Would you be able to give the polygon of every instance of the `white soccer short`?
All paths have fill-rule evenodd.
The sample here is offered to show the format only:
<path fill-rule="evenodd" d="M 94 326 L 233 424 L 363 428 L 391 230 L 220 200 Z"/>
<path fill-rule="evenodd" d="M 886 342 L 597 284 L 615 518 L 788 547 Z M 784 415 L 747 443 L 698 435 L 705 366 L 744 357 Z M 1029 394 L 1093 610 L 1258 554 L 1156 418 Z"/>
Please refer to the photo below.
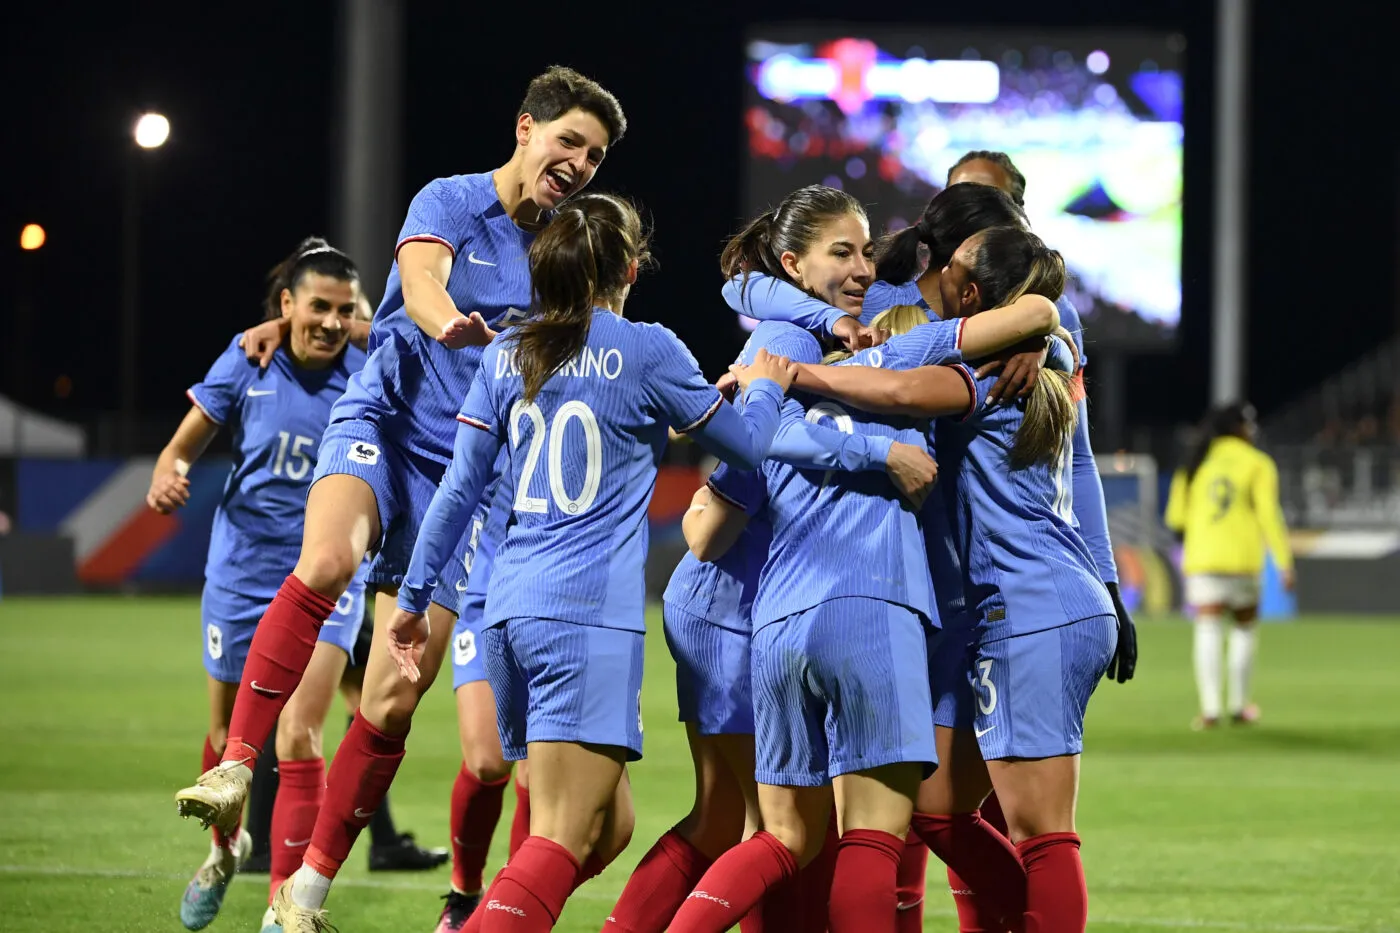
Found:
<path fill-rule="evenodd" d="M 1193 607 L 1219 605 L 1231 609 L 1243 609 L 1258 606 L 1260 599 L 1260 582 L 1257 575 L 1218 574 L 1196 574 L 1185 577 L 1185 601 Z"/>

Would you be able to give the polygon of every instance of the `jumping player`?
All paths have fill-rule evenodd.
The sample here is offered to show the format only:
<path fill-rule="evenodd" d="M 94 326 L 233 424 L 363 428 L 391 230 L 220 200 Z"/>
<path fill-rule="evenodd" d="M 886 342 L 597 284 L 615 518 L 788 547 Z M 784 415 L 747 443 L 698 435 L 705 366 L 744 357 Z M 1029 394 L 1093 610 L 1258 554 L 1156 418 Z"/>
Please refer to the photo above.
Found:
<path fill-rule="evenodd" d="M 221 763 L 176 797 L 181 813 L 221 827 L 235 827 L 258 750 L 304 670 L 322 619 L 366 552 L 379 551 L 369 578 L 382 598 L 376 629 L 391 617 L 392 592 L 402 578 L 423 512 L 451 456 L 451 419 L 470 382 L 490 327 L 523 317 L 531 304 L 527 248 L 557 205 L 589 184 L 609 148 L 625 133 L 626 121 L 614 96 L 571 69 L 554 67 L 532 80 L 514 126 L 515 150 L 508 162 L 494 172 L 437 179 L 414 197 L 399 240 L 384 299 L 372 327 L 370 358 L 335 406 L 308 501 L 301 555 L 257 629 L 230 724 L 229 742 Z M 411 684 L 399 678 L 383 649 L 371 651 L 361 708 L 337 753 L 327 788 L 325 829 L 309 851 L 319 866 L 332 875 L 378 806 L 400 762 L 411 715 L 432 676 Z M 435 600 L 436 625 L 425 668 L 435 672 L 445 651 L 464 571 L 463 541 L 453 563 L 462 573 L 445 575 Z"/>
<path fill-rule="evenodd" d="M 215 766 L 226 744 L 230 711 L 258 619 L 276 594 L 271 583 L 295 565 L 307 492 L 331 407 L 364 362 L 364 352 L 347 345 L 359 295 L 359 275 L 351 259 L 319 238 L 308 238 L 270 273 L 266 313 L 288 322 L 288 340 L 263 371 L 247 360 L 235 337 L 201 382 L 187 392 L 193 406 L 158 459 L 147 498 L 150 508 L 167 513 L 188 503 L 190 483 L 186 473 L 222 426 L 233 430 L 234 461 L 214 517 L 202 603 L 205 666 L 208 676 L 211 718 L 204 748 L 205 769 Z M 273 888 L 298 865 L 324 791 L 325 769 L 320 732 L 363 621 L 364 566 L 328 610 L 304 677 L 280 718 L 277 739 L 283 777 L 271 818 L 272 836 L 294 844 L 272 846 Z M 180 915 L 187 929 L 201 929 L 216 917 L 236 866 L 252 850 L 250 835 L 234 827 L 215 830 L 211 853 L 186 889 Z"/>
<path fill-rule="evenodd" d="M 551 929 L 573 887 L 599 870 L 619 851 L 612 814 L 631 805 L 622 767 L 641 755 L 640 709 L 646 509 L 669 424 L 725 459 L 751 469 L 767 454 L 791 365 L 759 352 L 741 416 L 702 377 L 685 347 L 663 328 L 628 323 L 620 314 L 647 251 L 639 216 L 628 202 L 606 195 L 589 195 L 562 209 L 530 250 L 538 312 L 488 349 L 464 405 L 453 464 L 425 519 L 390 631 L 392 652 L 405 679 L 416 681 L 430 630 L 424 612 L 438 572 L 464 530 L 501 449 L 507 449 L 514 516 L 495 556 L 483 640 L 505 756 L 530 761 L 532 834 L 496 879 L 466 929 L 532 931 Z M 324 915 L 306 896 L 318 887 L 310 864 L 278 896 L 279 914 L 304 925 Z"/>
<path fill-rule="evenodd" d="M 1254 409 L 1247 403 L 1232 403 L 1212 409 L 1186 465 L 1173 476 L 1165 518 L 1167 526 L 1183 537 L 1186 601 L 1195 608 L 1194 663 L 1201 712 L 1192 724 L 1195 729 L 1215 728 L 1221 717 L 1221 656 L 1222 616 L 1229 611 L 1235 621 L 1229 635 L 1227 710 L 1233 724 L 1248 724 L 1258 719 L 1259 708 L 1249 701 L 1249 684 L 1256 649 L 1259 584 L 1266 546 L 1289 591 L 1294 583 L 1292 557 L 1279 497 L 1277 468 L 1272 459 L 1253 445 L 1257 430 Z"/>

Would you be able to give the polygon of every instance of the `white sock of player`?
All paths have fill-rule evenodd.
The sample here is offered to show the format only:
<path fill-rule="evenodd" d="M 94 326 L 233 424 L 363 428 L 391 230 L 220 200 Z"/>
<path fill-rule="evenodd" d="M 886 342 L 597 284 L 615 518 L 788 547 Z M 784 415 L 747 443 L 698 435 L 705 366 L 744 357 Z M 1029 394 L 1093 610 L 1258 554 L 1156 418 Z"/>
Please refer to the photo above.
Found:
<path fill-rule="evenodd" d="M 318 910 L 322 908 L 327 897 L 333 879 L 319 873 L 304 863 L 294 875 L 292 887 L 290 892 L 292 901 L 299 907 L 310 910 Z"/>
<path fill-rule="evenodd" d="M 1257 643 L 1257 633 L 1256 626 L 1251 624 L 1247 626 L 1236 625 L 1231 628 L 1228 641 L 1228 675 L 1227 710 L 1233 715 L 1242 712 L 1248 702 L 1250 682 Z"/>
<path fill-rule="evenodd" d="M 1218 719 L 1221 712 L 1222 625 L 1219 615 L 1199 614 L 1194 624 L 1194 665 L 1201 716 L 1206 719 Z"/>

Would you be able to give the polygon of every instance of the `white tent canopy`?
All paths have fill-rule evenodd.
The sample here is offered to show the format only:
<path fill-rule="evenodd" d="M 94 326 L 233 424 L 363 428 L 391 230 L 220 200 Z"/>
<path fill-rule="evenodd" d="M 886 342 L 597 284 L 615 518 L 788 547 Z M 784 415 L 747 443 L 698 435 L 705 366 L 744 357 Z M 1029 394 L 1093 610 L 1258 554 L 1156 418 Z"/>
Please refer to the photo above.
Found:
<path fill-rule="evenodd" d="M 23 408 L 8 398 L 0 396 L 0 456 L 19 457 L 79 458 L 85 455 L 86 441 L 84 432 L 80 427 Z"/>

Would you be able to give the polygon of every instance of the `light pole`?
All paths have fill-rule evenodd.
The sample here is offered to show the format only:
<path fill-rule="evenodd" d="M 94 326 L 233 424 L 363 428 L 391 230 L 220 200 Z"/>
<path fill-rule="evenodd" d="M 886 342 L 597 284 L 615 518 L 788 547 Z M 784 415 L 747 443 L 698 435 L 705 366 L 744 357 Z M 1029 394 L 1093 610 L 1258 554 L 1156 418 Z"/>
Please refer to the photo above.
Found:
<path fill-rule="evenodd" d="M 136 422 L 139 266 L 140 188 L 141 152 L 129 149 L 126 160 L 123 215 L 122 329 L 121 336 L 121 414 L 124 452 L 129 454 L 134 447 L 136 439 Z M 141 115 L 133 126 L 133 140 L 138 151 L 158 149 L 168 140 L 171 124 L 162 114 L 149 112 Z"/>

